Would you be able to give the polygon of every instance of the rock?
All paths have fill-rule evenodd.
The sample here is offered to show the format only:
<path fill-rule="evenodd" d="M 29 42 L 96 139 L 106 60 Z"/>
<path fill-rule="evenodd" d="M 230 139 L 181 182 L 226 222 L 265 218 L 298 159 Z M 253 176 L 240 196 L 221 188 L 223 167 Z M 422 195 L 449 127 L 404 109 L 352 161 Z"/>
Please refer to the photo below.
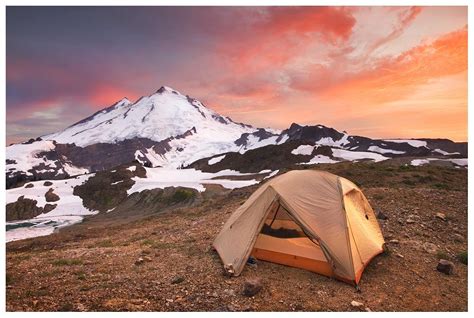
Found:
<path fill-rule="evenodd" d="M 46 201 L 48 202 L 52 202 L 59 201 L 60 199 L 60 197 L 56 194 L 54 193 L 52 188 L 51 187 L 45 195 Z"/>
<path fill-rule="evenodd" d="M 402 254 L 398 253 L 397 252 L 396 256 L 403 259 L 404 257 Z"/>
<path fill-rule="evenodd" d="M 233 297 L 237 296 L 236 295 L 235 291 L 231 289 L 224 289 L 223 293 L 226 295 Z"/>
<path fill-rule="evenodd" d="M 143 256 L 144 261 L 151 262 L 152 260 L 152 258 L 148 256 Z"/>
<path fill-rule="evenodd" d="M 434 244 L 429 242 L 425 242 L 424 244 L 423 242 L 423 250 L 428 253 L 431 254 L 436 254 L 438 250 L 437 246 Z"/>
<path fill-rule="evenodd" d="M 141 257 L 140 257 L 135 261 L 135 265 L 137 265 L 137 266 L 142 264 L 144 263 L 144 259 Z"/>
<path fill-rule="evenodd" d="M 410 218 L 409 217 L 406 221 L 407 224 L 412 224 L 416 222 L 416 221 Z"/>
<path fill-rule="evenodd" d="M 395 239 L 393 239 L 388 242 L 394 244 L 399 244 L 399 240 Z"/>
<path fill-rule="evenodd" d="M 248 279 L 244 282 L 244 286 L 243 295 L 244 295 L 248 297 L 251 297 L 257 294 L 262 288 L 263 287 L 260 278 L 250 278 L 252 279 Z"/>
<path fill-rule="evenodd" d="M 35 186 L 31 183 L 26 184 L 24 187 L 27 188 L 32 188 Z"/>
<path fill-rule="evenodd" d="M 465 240 L 463 235 L 456 233 L 454 233 L 454 239 L 456 242 L 463 243 Z"/>
<path fill-rule="evenodd" d="M 364 306 L 363 303 L 353 300 L 352 302 L 351 300 L 351 306 L 355 308 L 360 308 Z"/>
<path fill-rule="evenodd" d="M 437 213 L 436 213 L 435 217 L 443 221 L 446 221 L 446 215 L 443 213 L 439 212 Z"/>
<path fill-rule="evenodd" d="M 42 184 L 45 186 L 51 186 L 53 183 L 49 181 L 46 181 Z"/>
<path fill-rule="evenodd" d="M 252 267 L 250 268 L 255 268 L 256 270 L 257 266 L 258 268 L 257 261 L 254 257 L 251 256 L 247 261 L 247 266 Z"/>
<path fill-rule="evenodd" d="M 6 221 L 13 221 L 30 219 L 34 217 L 43 213 L 46 207 L 42 208 L 37 206 L 37 201 L 32 199 L 24 198 L 24 196 L 20 196 L 16 202 L 11 202 L 6 205 Z"/>
<path fill-rule="evenodd" d="M 171 284 L 177 284 L 181 283 L 186 279 L 181 276 L 176 276 L 172 279 Z"/>
<path fill-rule="evenodd" d="M 379 211 L 376 217 L 378 219 L 383 220 L 387 220 L 388 218 L 383 212 Z"/>
<path fill-rule="evenodd" d="M 452 275 L 454 272 L 454 264 L 450 261 L 442 259 L 439 260 L 439 261 L 436 269 L 440 272 L 441 272 L 447 275 Z"/>

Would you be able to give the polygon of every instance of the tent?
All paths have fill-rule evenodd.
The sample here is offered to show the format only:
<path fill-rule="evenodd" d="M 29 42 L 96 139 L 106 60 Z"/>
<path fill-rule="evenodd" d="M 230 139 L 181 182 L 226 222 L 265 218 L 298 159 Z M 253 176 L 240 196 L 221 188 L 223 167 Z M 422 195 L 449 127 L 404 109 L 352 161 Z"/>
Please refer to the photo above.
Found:
<path fill-rule="evenodd" d="M 250 255 L 258 259 L 305 269 L 344 281 L 357 286 L 363 271 L 371 259 L 383 251 L 384 240 L 378 223 L 372 208 L 359 188 L 349 180 L 327 172 L 312 170 L 293 170 L 269 180 L 253 193 L 246 202 L 233 213 L 223 227 L 213 244 L 229 274 L 236 276 L 240 275 Z"/>

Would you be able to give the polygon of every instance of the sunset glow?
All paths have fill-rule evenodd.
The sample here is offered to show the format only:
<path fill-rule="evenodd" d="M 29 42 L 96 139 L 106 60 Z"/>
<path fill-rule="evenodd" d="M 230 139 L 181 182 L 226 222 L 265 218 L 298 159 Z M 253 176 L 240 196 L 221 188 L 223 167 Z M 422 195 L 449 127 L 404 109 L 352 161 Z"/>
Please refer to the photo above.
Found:
<path fill-rule="evenodd" d="M 236 120 L 257 126 L 285 129 L 293 122 L 306 125 L 321 124 L 354 134 L 377 138 L 449 138 L 456 141 L 467 141 L 467 7 L 174 7 L 132 8 L 106 7 L 49 7 L 35 8 L 7 7 L 7 143 L 17 142 L 61 129 L 126 96 L 133 101 L 165 84 L 198 99 L 209 107 Z"/>

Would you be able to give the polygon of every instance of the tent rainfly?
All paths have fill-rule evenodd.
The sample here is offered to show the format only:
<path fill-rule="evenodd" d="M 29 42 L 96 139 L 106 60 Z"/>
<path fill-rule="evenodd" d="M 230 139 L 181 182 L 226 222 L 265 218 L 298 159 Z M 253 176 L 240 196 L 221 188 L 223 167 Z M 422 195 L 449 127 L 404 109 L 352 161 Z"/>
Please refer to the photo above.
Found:
<path fill-rule="evenodd" d="M 269 180 L 251 195 L 249 199 L 232 214 L 215 240 L 213 245 L 222 260 L 225 270 L 231 275 L 240 275 L 250 255 L 258 259 L 305 269 L 327 276 L 332 277 L 357 286 L 361 278 L 363 271 L 371 259 L 383 251 L 384 240 L 378 223 L 372 208 L 359 188 L 349 180 L 327 172 L 312 170 L 294 170 Z"/>

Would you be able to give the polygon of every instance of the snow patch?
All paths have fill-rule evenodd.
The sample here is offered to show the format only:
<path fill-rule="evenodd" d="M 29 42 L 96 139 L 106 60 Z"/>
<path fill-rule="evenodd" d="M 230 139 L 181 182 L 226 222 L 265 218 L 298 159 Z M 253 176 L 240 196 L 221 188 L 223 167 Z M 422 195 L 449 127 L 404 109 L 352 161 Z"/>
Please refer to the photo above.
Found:
<path fill-rule="evenodd" d="M 427 147 L 427 141 L 408 139 L 387 139 L 383 141 L 385 141 L 399 143 L 406 143 L 413 147 L 419 148 L 420 147 Z"/>
<path fill-rule="evenodd" d="M 67 163 L 64 163 L 63 166 L 63 170 L 70 176 L 82 175 L 83 174 L 89 173 L 89 170 L 85 168 L 76 167 L 71 164 Z"/>
<path fill-rule="evenodd" d="M 252 173 L 241 173 L 237 171 L 227 169 L 214 173 L 209 173 L 194 169 L 151 168 L 145 167 L 146 173 L 146 178 L 141 178 L 135 177 L 131 179 L 135 181 L 135 184 L 126 192 L 129 194 L 146 190 L 158 188 L 175 187 L 179 186 L 184 187 L 193 188 L 201 192 L 205 190 L 204 184 L 219 184 L 228 189 L 232 189 L 249 186 L 258 183 L 256 179 L 246 180 L 211 179 L 211 178 L 226 176 L 239 176 L 252 175 Z"/>
<path fill-rule="evenodd" d="M 226 155 L 222 155 L 222 156 L 215 157 L 208 160 L 208 165 L 212 165 L 217 163 L 221 161 L 225 158 Z"/>
<path fill-rule="evenodd" d="M 339 158 L 351 161 L 366 159 L 375 160 L 373 161 L 377 162 L 389 159 L 390 158 L 384 157 L 384 156 L 377 153 L 367 152 L 352 151 L 341 149 L 332 148 L 333 156 Z"/>
<path fill-rule="evenodd" d="M 446 160 L 451 162 L 459 166 L 468 166 L 468 158 L 463 158 L 461 159 L 446 159 Z"/>
<path fill-rule="evenodd" d="M 412 160 L 410 164 L 413 166 L 421 166 L 427 164 L 432 160 L 436 160 L 432 158 L 428 158 L 426 159 L 416 159 Z"/>
<path fill-rule="evenodd" d="M 264 179 L 266 179 L 271 178 L 279 173 L 279 170 L 274 170 L 276 171 L 271 172 L 268 176 L 264 177 Z"/>
<path fill-rule="evenodd" d="M 311 160 L 307 162 L 299 163 L 300 164 L 313 164 L 330 163 L 335 163 L 340 162 L 327 157 L 329 156 L 321 155 L 315 155 Z"/>
<path fill-rule="evenodd" d="M 6 236 L 7 242 L 20 239 L 51 234 L 55 229 L 70 225 L 81 221 L 84 216 L 99 213 L 96 211 L 92 211 L 85 208 L 80 197 L 73 194 L 74 187 L 83 183 L 94 174 L 88 174 L 69 179 L 50 181 L 54 184 L 50 186 L 43 186 L 45 180 L 31 182 L 34 186 L 31 188 L 24 188 L 24 187 L 9 189 L 6 192 L 6 204 L 16 202 L 20 196 L 37 201 L 37 207 L 44 207 L 46 203 L 45 194 L 51 188 L 53 188 L 54 193 L 58 195 L 60 199 L 52 204 L 58 204 L 51 212 L 41 214 L 32 219 L 12 222 L 6 222 L 7 228 Z M 15 228 L 18 224 L 22 225 Z"/>
<path fill-rule="evenodd" d="M 436 149 L 432 151 L 439 153 L 443 155 L 457 155 L 461 153 L 457 152 L 450 153 L 440 149 Z"/>
<path fill-rule="evenodd" d="M 291 154 L 296 155 L 311 155 L 315 147 L 316 146 L 310 145 L 301 145 L 291 151 Z"/>
<path fill-rule="evenodd" d="M 406 152 L 404 151 L 398 151 L 390 149 L 387 149 L 381 148 L 377 146 L 371 146 L 367 149 L 370 151 L 385 154 L 383 153 L 399 154 L 403 154 Z"/>
<path fill-rule="evenodd" d="M 431 158 L 427 158 L 425 159 L 416 159 L 412 160 L 410 164 L 413 166 L 419 166 L 424 165 L 430 163 L 430 161 L 443 161 L 450 162 L 458 166 L 468 166 L 468 158 L 454 159 L 447 159 Z"/>
<path fill-rule="evenodd" d="M 16 170 L 19 171 L 23 171 L 27 175 L 33 175 L 28 170 L 43 163 L 47 167 L 52 169 L 54 171 L 56 166 L 55 161 L 48 160 L 46 157 L 38 157 L 39 153 L 54 150 L 55 146 L 52 141 L 44 140 L 36 141 L 30 144 L 16 144 L 6 147 L 6 158 L 10 160 L 14 160 L 16 163 L 6 165 L 6 171 L 12 171 Z M 51 170 L 49 169 L 45 169 L 45 172 Z"/>

